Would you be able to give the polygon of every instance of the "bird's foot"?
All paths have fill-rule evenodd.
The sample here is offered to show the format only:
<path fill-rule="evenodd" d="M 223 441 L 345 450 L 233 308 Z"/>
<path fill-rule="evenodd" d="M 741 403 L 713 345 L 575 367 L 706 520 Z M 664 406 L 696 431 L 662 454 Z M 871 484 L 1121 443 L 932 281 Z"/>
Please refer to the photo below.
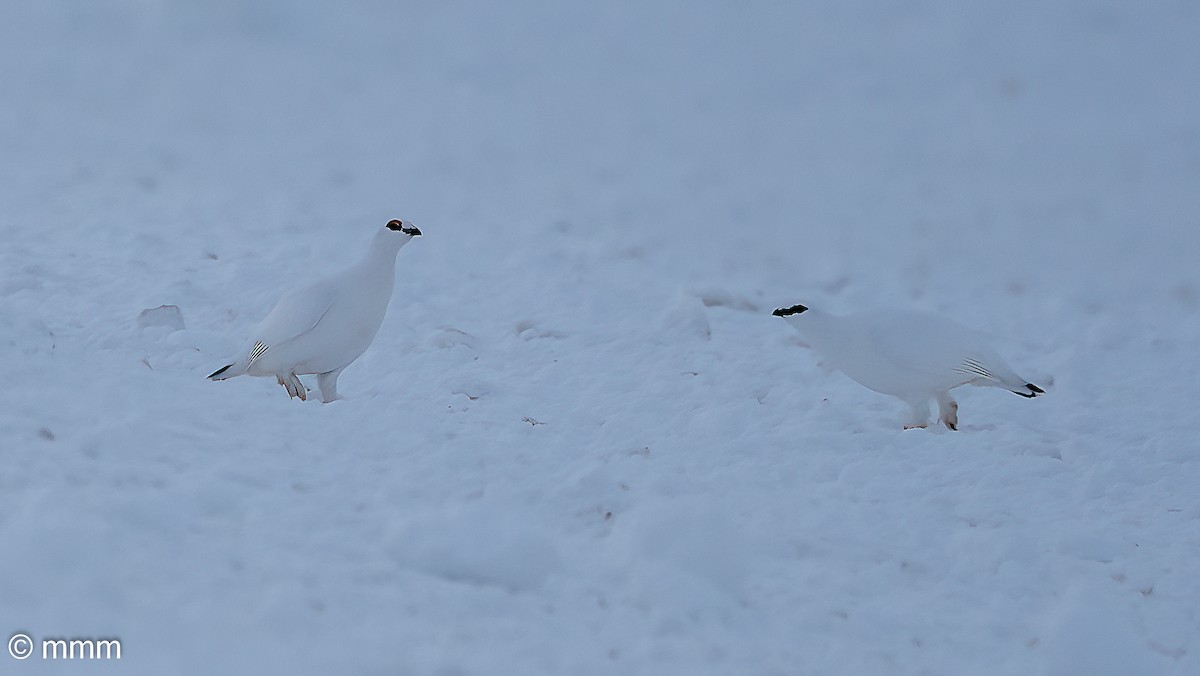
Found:
<path fill-rule="evenodd" d="M 307 388 L 295 373 L 291 373 L 290 378 L 292 386 L 296 393 L 296 396 L 303 401 L 307 401 Z"/>
<path fill-rule="evenodd" d="M 297 395 L 295 390 L 290 379 L 286 379 L 280 376 L 277 376 L 280 385 L 284 387 L 288 394 L 290 399 L 294 399 Z"/>
<path fill-rule="evenodd" d="M 928 426 L 926 422 L 921 424 L 907 424 L 903 425 L 903 430 L 918 429 L 926 429 Z"/>
<path fill-rule="evenodd" d="M 957 431 L 958 427 L 958 415 L 957 417 L 958 406 L 957 402 L 950 397 L 948 393 L 940 393 L 937 397 L 939 408 L 939 421 L 952 431 Z"/>
<path fill-rule="evenodd" d="M 958 431 L 957 403 L 951 401 L 949 405 L 943 408 L 942 413 L 939 417 L 939 421 L 946 426 L 950 431 Z"/>
<path fill-rule="evenodd" d="M 277 374 L 277 381 L 288 393 L 290 398 L 299 398 L 305 402 L 307 398 L 307 389 L 295 373 L 289 373 L 286 378 Z"/>

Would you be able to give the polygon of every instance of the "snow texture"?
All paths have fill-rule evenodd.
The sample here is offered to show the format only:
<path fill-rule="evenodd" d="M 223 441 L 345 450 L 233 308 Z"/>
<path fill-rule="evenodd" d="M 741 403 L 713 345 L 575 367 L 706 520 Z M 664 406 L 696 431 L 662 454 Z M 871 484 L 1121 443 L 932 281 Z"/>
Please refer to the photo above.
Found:
<path fill-rule="evenodd" d="M 1198 3 L 1038 2 L 559 3 L 45 1 L 0 3 L 0 344 L 8 380 L 0 399 L 0 635 L 121 637 L 121 663 L 17 662 L 0 653 L 3 674 L 1200 674 L 1200 388 L 1191 370 L 1200 346 L 1200 64 Z M 896 402 L 823 367 L 772 309 L 798 302 L 839 312 L 891 306 L 936 312 L 984 332 L 1019 374 L 1049 391 L 1035 400 L 964 387 L 959 432 L 896 428 Z M 273 380 L 206 381 L 290 287 L 353 261 L 366 237 L 394 217 L 412 219 L 426 233 L 397 266 L 395 296 L 374 344 L 341 377 L 336 403 L 288 400 Z M 187 323 L 137 323 L 142 309 L 176 305 Z"/>

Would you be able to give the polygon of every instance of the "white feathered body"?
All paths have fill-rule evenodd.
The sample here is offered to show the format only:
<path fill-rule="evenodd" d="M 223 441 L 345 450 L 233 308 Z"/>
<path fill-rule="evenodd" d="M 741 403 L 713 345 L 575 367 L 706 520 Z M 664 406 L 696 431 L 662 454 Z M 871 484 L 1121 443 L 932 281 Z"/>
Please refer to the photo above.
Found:
<path fill-rule="evenodd" d="M 398 252 L 419 230 L 403 221 L 393 221 L 376 235 L 366 255 L 356 264 L 338 273 L 285 294 L 253 332 L 234 362 L 210 375 L 212 380 L 223 380 L 245 374 L 253 376 L 276 376 L 292 396 L 304 397 L 304 388 L 297 375 L 318 374 L 324 399 L 336 398 L 336 379 L 341 370 L 361 356 L 372 343 L 384 320 L 395 282 L 395 263 Z"/>
<path fill-rule="evenodd" d="M 1041 394 L 1042 390 L 1017 375 L 979 333 L 950 320 L 933 314 L 911 311 L 883 311 L 834 316 L 800 306 L 777 310 L 775 314 L 786 319 L 825 363 L 871 390 L 903 399 L 913 408 L 909 426 L 924 426 L 930 398 L 938 401 L 940 419 L 951 429 L 957 429 L 957 404 L 949 395 L 950 390 L 966 384 L 1004 388 L 1028 399 Z"/>
<path fill-rule="evenodd" d="M 1023 388 L 1025 381 L 1016 376 L 978 333 L 937 315 L 918 312 L 885 311 L 837 317 L 817 315 L 806 317 L 812 310 L 796 317 L 794 324 L 814 349 L 828 364 L 869 389 L 906 399 L 921 395 L 928 396 L 986 378 L 982 373 L 968 367 L 973 362 L 995 377 L 999 384 Z"/>
<path fill-rule="evenodd" d="M 366 266 L 361 263 L 334 276 L 286 294 L 255 330 L 242 353 L 246 359 L 258 342 L 269 348 L 247 368 L 247 374 L 254 376 L 269 376 L 290 371 L 299 375 L 325 373 L 345 367 L 362 355 L 373 341 L 385 317 L 394 287 L 394 264 Z"/>

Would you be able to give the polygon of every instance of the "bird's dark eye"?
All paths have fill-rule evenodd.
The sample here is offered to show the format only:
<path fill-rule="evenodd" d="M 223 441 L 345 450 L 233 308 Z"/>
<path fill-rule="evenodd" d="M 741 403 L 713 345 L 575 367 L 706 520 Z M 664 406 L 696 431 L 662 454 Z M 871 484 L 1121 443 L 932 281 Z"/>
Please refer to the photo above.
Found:
<path fill-rule="evenodd" d="M 387 228 L 394 230 L 398 230 L 402 229 L 403 225 L 402 221 L 396 220 L 392 220 L 387 223 Z"/>

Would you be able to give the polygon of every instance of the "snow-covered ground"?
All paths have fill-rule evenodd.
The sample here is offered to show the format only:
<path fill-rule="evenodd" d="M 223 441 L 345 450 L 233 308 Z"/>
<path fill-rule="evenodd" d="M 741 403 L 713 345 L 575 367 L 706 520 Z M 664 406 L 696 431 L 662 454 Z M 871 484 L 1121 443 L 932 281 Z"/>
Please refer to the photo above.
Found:
<path fill-rule="evenodd" d="M 0 633 L 122 639 L 121 663 L 62 664 L 0 656 L 0 674 L 1200 674 L 1200 390 L 1194 370 L 1200 343 L 1200 5 L 1194 2 L 523 2 L 519 3 L 59 2 L 0 4 L 0 346 L 6 378 L 0 399 Z M 931 309 L 987 332 L 1015 369 L 1050 393 L 1034 401 L 971 387 L 960 394 L 962 431 L 900 431 L 903 405 L 822 368 L 771 309 L 800 302 L 839 313 L 880 306 Z M 291 401 L 272 378 L 207 382 L 286 288 L 355 259 L 376 228 L 401 216 L 425 232 L 399 254 L 396 296 L 375 345 L 340 378 L 344 402 Z M 187 328 L 138 327 L 140 311 L 177 304 Z"/>

